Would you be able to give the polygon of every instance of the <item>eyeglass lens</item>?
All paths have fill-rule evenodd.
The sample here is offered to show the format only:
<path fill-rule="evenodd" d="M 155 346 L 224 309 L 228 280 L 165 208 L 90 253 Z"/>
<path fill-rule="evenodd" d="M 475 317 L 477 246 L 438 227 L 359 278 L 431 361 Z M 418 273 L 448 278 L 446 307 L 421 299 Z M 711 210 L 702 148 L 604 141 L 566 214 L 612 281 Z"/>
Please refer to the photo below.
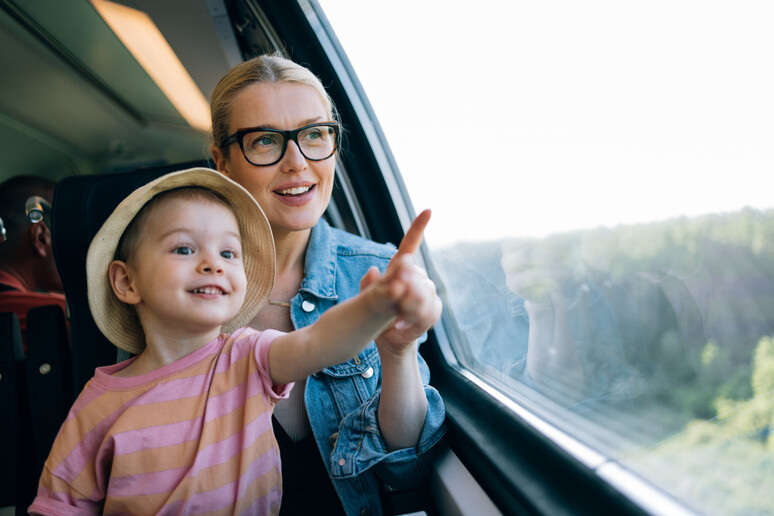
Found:
<path fill-rule="evenodd" d="M 260 165 L 274 163 L 279 159 L 285 148 L 285 137 L 283 133 L 266 130 L 258 130 L 244 135 L 242 143 L 245 156 L 250 162 Z M 294 139 L 305 157 L 312 160 L 321 160 L 330 157 L 335 150 L 337 139 L 336 130 L 331 126 L 320 125 L 305 128 L 299 132 Z"/>

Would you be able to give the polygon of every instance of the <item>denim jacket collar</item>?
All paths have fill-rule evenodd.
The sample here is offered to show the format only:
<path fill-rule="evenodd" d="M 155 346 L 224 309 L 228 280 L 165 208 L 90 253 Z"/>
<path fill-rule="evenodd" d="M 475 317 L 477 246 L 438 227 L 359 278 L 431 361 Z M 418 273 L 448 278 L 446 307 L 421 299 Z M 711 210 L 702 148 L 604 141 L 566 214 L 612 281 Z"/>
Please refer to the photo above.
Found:
<path fill-rule="evenodd" d="M 337 255 L 337 243 L 330 227 L 325 220 L 321 219 L 312 229 L 310 238 L 307 248 L 305 258 L 305 274 L 299 290 L 310 294 L 318 298 L 325 299 L 338 300 L 338 295 L 336 291 Z"/>

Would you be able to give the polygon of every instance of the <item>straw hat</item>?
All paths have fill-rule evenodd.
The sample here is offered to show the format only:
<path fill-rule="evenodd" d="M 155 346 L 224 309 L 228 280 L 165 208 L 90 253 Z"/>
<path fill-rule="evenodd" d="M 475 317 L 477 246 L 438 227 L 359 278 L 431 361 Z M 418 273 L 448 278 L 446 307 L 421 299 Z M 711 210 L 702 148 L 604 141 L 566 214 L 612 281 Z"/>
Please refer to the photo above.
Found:
<path fill-rule="evenodd" d="M 131 353 L 138 354 L 145 348 L 145 337 L 134 307 L 123 303 L 115 296 L 108 275 L 109 264 L 114 260 L 118 245 L 125 230 L 143 206 L 159 193 L 183 187 L 198 186 L 213 190 L 229 201 L 236 218 L 241 232 L 247 286 L 245 299 L 242 307 L 235 317 L 223 325 L 222 331 L 229 333 L 249 323 L 265 304 L 273 287 L 275 270 L 275 251 L 272 233 L 268 222 L 262 210 L 247 190 L 215 170 L 204 168 L 194 168 L 165 175 L 136 190 L 119 204 L 94 237 L 88 251 L 86 266 L 89 305 L 95 322 L 104 335 L 116 346 Z"/>

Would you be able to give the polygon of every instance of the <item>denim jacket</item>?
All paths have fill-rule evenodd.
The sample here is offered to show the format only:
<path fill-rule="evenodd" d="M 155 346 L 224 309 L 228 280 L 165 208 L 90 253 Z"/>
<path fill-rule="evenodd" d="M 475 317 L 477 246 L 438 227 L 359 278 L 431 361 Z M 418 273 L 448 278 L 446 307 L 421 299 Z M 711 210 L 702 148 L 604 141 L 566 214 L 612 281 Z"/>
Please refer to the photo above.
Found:
<path fill-rule="evenodd" d="M 428 385 L 430 371 L 420 355 L 419 362 L 427 399 L 427 416 L 416 447 L 388 452 L 379 430 L 377 418 L 381 384 L 381 366 L 375 342 L 371 342 L 363 351 L 345 363 L 324 369 L 308 378 L 305 393 L 305 404 L 317 446 L 347 515 L 382 514 L 379 492 L 380 482 L 397 489 L 405 489 L 417 485 L 430 469 L 432 454 L 427 452 L 440 440 L 445 431 L 445 409 L 439 393 Z M 291 301 L 291 319 L 296 329 L 315 322 L 323 312 L 337 303 L 356 295 L 360 289 L 360 279 L 373 264 L 383 271 L 395 252 L 395 246 L 379 244 L 331 227 L 323 219 L 313 228 L 306 255 L 305 276 L 298 293 Z"/>

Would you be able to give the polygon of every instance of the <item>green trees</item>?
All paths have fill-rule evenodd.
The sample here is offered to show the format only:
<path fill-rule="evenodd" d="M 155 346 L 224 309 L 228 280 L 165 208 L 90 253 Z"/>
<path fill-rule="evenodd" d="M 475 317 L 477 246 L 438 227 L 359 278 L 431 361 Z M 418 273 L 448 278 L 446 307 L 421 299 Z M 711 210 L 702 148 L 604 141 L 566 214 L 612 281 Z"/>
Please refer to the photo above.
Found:
<path fill-rule="evenodd" d="M 600 287 L 614 309 L 628 364 L 653 379 L 659 390 L 656 395 L 629 399 L 629 410 L 614 414 L 627 417 L 626 428 L 636 429 L 648 425 L 649 434 L 638 433 L 634 449 L 618 459 L 701 511 L 714 514 L 769 514 L 774 504 L 774 492 L 769 488 L 774 475 L 774 212 L 745 209 L 738 212 L 672 220 L 647 224 L 573 232 L 530 243 L 534 246 L 547 245 L 563 262 L 557 266 L 571 266 L 571 281 L 588 281 Z M 599 414 L 613 415 L 603 404 Z"/>

